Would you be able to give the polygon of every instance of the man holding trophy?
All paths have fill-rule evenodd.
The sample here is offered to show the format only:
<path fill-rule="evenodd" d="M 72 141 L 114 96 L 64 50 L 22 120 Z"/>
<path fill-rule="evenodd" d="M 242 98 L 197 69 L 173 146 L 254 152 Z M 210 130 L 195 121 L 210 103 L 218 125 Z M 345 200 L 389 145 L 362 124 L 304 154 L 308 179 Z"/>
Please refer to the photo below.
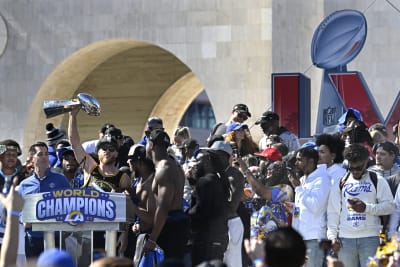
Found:
<path fill-rule="evenodd" d="M 118 146 L 116 140 L 111 136 L 106 135 L 99 141 L 96 147 L 99 163 L 98 163 L 83 149 L 77 127 L 77 115 L 81 108 L 78 100 L 72 100 L 79 104 L 73 106 L 69 114 L 69 123 L 68 130 L 69 140 L 74 151 L 76 159 L 83 169 L 85 178 L 84 187 L 91 187 L 97 190 L 105 192 L 124 192 L 125 190 L 129 190 L 131 182 L 129 176 L 119 170 L 116 163 L 118 156 Z M 93 242 L 98 249 L 104 249 L 105 241 L 101 232 L 99 234 L 95 234 Z M 126 245 L 123 241 L 120 246 L 120 252 L 124 252 Z M 120 235 L 120 240 L 126 240 L 124 232 Z"/>

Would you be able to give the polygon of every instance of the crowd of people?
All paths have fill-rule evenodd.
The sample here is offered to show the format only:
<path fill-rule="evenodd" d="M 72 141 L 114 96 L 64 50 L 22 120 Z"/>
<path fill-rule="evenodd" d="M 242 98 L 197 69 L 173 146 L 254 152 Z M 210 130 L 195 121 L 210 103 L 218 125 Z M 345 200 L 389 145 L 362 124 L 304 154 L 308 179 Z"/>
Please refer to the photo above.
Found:
<path fill-rule="evenodd" d="M 265 111 L 255 124 L 260 126 L 264 134 L 260 140 L 254 140 L 246 121 L 252 116 L 246 104 L 236 104 L 226 122 L 215 124 L 204 146 L 192 138 L 188 127 L 179 126 L 171 136 L 164 130 L 162 118 L 149 117 L 143 138 L 136 143 L 113 124 L 105 123 L 99 130 L 99 137 L 82 143 L 79 134 L 77 115 L 80 109 L 76 107 L 70 112 L 67 132 L 63 132 L 50 123 L 46 125 L 47 142 L 37 142 L 31 145 L 25 162 L 20 162 L 21 149 L 16 141 L 9 139 L 0 142 L 0 181 L 2 210 L 0 221 L 1 266 L 24 266 L 29 259 L 38 259 L 37 266 L 86 266 L 104 266 L 112 262 L 121 266 L 140 266 L 143 256 L 152 251 L 160 251 L 164 260 L 159 266 L 269 266 L 341 266 L 352 267 L 365 266 L 382 242 L 379 237 L 384 234 L 389 238 L 397 235 L 400 218 L 400 197 L 399 124 L 393 127 L 393 140 L 384 125 L 377 123 L 368 127 L 363 121 L 362 114 L 351 107 L 338 121 L 338 132 L 319 134 L 306 142 L 300 142 L 297 136 L 280 123 L 280 115 L 272 111 Z M 44 250 L 43 232 L 32 231 L 32 226 L 19 220 L 25 195 L 69 188 L 91 188 L 99 191 L 126 194 L 132 201 L 132 212 L 136 219 L 126 223 L 125 231 L 120 232 L 115 245 L 123 258 L 106 258 L 104 232 L 75 232 L 56 235 L 56 245 L 61 244 L 63 250 Z M 392 260 L 391 265 L 396 267 L 397 262 Z M 95 252 L 88 253 L 93 245 Z"/>

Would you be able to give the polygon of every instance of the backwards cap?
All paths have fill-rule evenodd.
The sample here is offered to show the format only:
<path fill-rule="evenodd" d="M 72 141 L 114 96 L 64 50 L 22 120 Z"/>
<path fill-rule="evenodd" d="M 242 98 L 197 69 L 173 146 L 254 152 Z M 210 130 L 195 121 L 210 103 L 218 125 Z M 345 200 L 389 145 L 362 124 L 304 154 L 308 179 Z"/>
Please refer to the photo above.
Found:
<path fill-rule="evenodd" d="M 166 148 L 170 145 L 170 138 L 167 133 L 160 129 L 156 129 L 151 132 L 149 139 L 153 144 L 158 146 L 162 146 Z"/>
<path fill-rule="evenodd" d="M 236 111 L 240 113 L 246 113 L 248 117 L 251 117 L 251 113 L 250 113 L 248 108 L 247 105 L 243 104 L 237 104 L 233 107 L 233 111 Z"/>
<path fill-rule="evenodd" d="M 7 139 L 0 142 L 0 155 L 7 151 L 8 150 L 15 150 L 19 157 L 21 154 L 21 150 L 19 144 L 15 141 L 11 139 Z"/>
<path fill-rule="evenodd" d="M 280 121 L 278 120 L 280 119 L 278 114 L 272 111 L 267 111 L 263 113 L 260 119 L 258 119 L 255 123 L 256 125 L 267 122 L 276 120 Z"/>

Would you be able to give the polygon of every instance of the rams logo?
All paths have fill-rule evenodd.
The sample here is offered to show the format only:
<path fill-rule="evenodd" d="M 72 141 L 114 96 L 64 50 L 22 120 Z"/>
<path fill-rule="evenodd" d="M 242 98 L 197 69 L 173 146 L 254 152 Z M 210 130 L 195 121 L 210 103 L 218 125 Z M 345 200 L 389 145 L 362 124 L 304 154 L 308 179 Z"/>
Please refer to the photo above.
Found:
<path fill-rule="evenodd" d="M 78 225 L 79 223 L 83 223 L 85 221 L 84 216 L 80 211 L 73 211 L 66 215 L 64 222 L 68 223 L 69 225 L 74 226 Z"/>

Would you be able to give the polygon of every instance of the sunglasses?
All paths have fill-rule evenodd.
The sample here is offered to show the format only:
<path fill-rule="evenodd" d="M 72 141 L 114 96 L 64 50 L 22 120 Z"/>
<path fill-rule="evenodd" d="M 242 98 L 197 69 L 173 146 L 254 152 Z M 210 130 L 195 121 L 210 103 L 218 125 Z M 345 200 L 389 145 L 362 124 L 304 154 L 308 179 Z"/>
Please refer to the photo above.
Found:
<path fill-rule="evenodd" d="M 73 160 L 75 160 L 75 156 L 73 155 L 64 155 L 62 158 L 68 161 Z"/>
<path fill-rule="evenodd" d="M 358 172 L 363 171 L 365 167 L 364 164 L 363 165 L 355 167 L 349 167 L 346 169 L 350 172 Z"/>
<path fill-rule="evenodd" d="M 111 152 L 115 152 L 116 150 L 116 148 L 114 146 L 110 145 L 106 146 L 100 147 L 102 150 Z"/>

